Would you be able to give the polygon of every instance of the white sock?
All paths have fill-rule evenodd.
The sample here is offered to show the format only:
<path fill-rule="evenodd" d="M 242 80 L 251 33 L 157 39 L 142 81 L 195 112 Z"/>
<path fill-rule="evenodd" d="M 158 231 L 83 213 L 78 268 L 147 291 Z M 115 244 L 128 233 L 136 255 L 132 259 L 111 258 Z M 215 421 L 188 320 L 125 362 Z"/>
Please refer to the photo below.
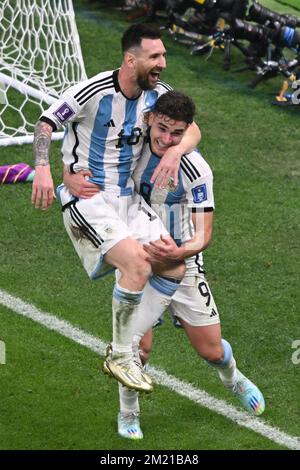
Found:
<path fill-rule="evenodd" d="M 140 410 L 138 397 L 139 395 L 137 391 L 128 389 L 128 388 L 119 383 L 118 385 L 119 387 L 120 412 L 125 414 L 138 413 L 139 413 Z"/>
<path fill-rule="evenodd" d="M 209 364 L 217 370 L 219 376 L 225 387 L 232 388 L 235 384 L 237 380 L 237 373 L 236 362 L 233 356 L 232 349 L 230 343 L 226 340 L 222 338 L 222 343 L 224 352 L 223 359 L 217 362 L 208 361 Z"/>
<path fill-rule="evenodd" d="M 113 293 L 112 309 L 113 315 L 113 340 L 112 344 L 113 354 L 132 354 L 132 344 L 138 307 L 142 296 L 142 292 L 132 292 L 123 288 L 116 283 Z"/>
<path fill-rule="evenodd" d="M 153 276 L 146 285 L 144 289 L 142 299 L 138 309 L 136 320 L 134 338 L 134 348 L 138 347 L 140 341 L 146 332 L 150 330 L 157 321 L 163 314 L 170 304 L 172 297 L 179 285 L 179 281 L 164 278 L 159 276 Z"/>
<path fill-rule="evenodd" d="M 235 384 L 237 380 L 237 373 L 236 362 L 233 356 L 232 358 L 228 365 L 224 368 L 218 368 L 218 374 L 222 382 L 226 388 L 232 388 Z"/>

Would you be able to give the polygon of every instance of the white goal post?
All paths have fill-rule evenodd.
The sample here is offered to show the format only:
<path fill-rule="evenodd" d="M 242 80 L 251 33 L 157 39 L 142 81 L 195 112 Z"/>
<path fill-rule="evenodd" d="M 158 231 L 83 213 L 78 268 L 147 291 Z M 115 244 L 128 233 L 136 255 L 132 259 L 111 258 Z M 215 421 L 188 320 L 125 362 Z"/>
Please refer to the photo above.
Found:
<path fill-rule="evenodd" d="M 72 85 L 86 78 L 85 70 L 75 18 L 72 0 L 0 0 L 0 146 L 18 144 L 29 143 L 33 141 L 34 126 L 42 112 L 46 108 L 66 89 Z M 54 139 L 62 138 L 63 132 L 52 133 Z"/>

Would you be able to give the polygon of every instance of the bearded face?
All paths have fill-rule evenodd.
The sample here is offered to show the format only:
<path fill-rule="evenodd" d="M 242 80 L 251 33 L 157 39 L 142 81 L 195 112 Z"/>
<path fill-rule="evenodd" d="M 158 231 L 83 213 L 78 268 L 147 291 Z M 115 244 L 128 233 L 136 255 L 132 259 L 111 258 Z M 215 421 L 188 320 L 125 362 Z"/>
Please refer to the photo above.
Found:
<path fill-rule="evenodd" d="M 148 70 L 142 69 L 138 71 L 137 80 L 137 82 L 139 86 L 142 90 L 150 90 L 155 88 L 159 79 L 160 75 L 161 70 L 163 69 L 156 67 L 155 68 Z"/>
<path fill-rule="evenodd" d="M 147 90 L 155 88 L 160 77 L 160 73 L 163 71 L 166 66 L 166 57 L 165 59 L 166 52 L 162 42 L 160 39 L 143 39 L 140 47 L 137 52 L 136 57 L 136 68 L 137 82 L 139 86 L 142 90 Z"/>

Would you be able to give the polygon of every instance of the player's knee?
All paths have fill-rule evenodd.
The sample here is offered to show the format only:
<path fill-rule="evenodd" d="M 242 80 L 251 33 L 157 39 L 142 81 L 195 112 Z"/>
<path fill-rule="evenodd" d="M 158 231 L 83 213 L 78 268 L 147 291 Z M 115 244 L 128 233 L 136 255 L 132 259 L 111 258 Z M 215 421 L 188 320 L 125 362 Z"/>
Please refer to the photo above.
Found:
<path fill-rule="evenodd" d="M 209 362 L 219 362 L 223 360 L 224 352 L 222 346 L 223 345 L 213 345 L 211 346 L 206 348 L 206 350 L 201 353 L 200 354 L 202 358 Z"/>
<path fill-rule="evenodd" d="M 141 279 L 142 280 L 146 283 L 151 273 L 151 264 L 147 261 L 140 255 L 136 255 L 130 264 L 131 264 L 130 268 L 133 275 L 135 275 L 137 279 Z"/>
<path fill-rule="evenodd" d="M 132 258 L 130 262 L 127 267 L 127 271 L 128 275 L 130 275 L 132 279 L 134 279 L 138 282 L 142 283 L 145 285 L 148 279 L 151 274 L 151 264 L 147 261 L 141 256 L 141 255 L 137 254 L 132 257 Z"/>

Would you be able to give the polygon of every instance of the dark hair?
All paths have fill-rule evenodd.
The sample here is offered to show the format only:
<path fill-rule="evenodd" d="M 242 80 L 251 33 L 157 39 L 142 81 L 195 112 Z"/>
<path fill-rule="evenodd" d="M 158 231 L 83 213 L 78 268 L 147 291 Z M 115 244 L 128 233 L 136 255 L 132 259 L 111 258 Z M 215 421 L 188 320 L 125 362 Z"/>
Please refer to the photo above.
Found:
<path fill-rule="evenodd" d="M 154 27 L 147 24 L 142 23 L 140 24 L 134 24 L 127 28 L 123 34 L 121 41 L 122 49 L 123 53 L 127 51 L 131 48 L 135 46 L 140 46 L 142 39 L 146 38 L 147 39 L 160 39 L 161 35 L 160 31 Z"/>
<path fill-rule="evenodd" d="M 156 102 L 154 109 L 154 113 L 160 113 L 167 116 L 172 119 L 185 122 L 190 125 L 193 121 L 196 110 L 195 105 L 191 98 L 183 93 L 176 91 L 171 90 L 167 92 L 160 96 Z"/>

